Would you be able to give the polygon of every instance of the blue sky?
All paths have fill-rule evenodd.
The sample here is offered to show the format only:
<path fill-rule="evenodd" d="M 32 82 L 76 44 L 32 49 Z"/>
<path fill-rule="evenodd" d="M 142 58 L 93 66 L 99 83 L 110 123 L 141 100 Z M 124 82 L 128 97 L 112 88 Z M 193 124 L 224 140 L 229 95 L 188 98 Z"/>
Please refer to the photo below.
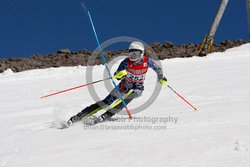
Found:
<path fill-rule="evenodd" d="M 82 49 L 94 50 L 96 47 L 96 42 L 89 21 L 80 4 L 83 1 L 91 13 L 101 43 L 102 42 L 111 38 L 121 36 L 130 36 L 141 39 L 147 43 L 170 41 L 175 44 L 188 43 L 198 43 L 202 41 L 210 26 L 221 0 L 123 0 L 104 0 L 106 1 L 97 0 L 0 0 L 0 57 L 27 57 L 36 54 L 42 54 L 55 53 L 58 49 L 68 48 L 73 51 L 78 51 Z M 248 39 L 248 33 L 246 9 L 246 4 L 245 0 L 230 0 L 215 37 L 215 42 L 218 43 L 225 39 L 235 40 L 236 39 Z M 125 46 L 117 46 L 110 49 L 123 49 Z"/>

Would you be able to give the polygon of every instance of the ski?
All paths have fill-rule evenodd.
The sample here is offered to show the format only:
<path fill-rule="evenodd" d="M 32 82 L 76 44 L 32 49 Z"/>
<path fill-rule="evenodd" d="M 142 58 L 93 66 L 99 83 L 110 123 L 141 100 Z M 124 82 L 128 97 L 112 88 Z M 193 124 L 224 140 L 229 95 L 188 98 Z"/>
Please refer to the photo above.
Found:
<path fill-rule="evenodd" d="M 109 118 L 104 120 L 99 117 L 95 116 L 90 116 L 92 117 L 89 117 L 85 119 L 82 120 L 82 122 L 84 125 L 93 126 L 100 123 L 108 122 L 112 122 L 118 120 L 118 118 Z"/>
<path fill-rule="evenodd" d="M 118 118 L 111 118 L 104 120 L 103 120 L 96 116 L 89 116 L 91 117 L 84 118 L 78 122 L 73 123 L 71 124 L 65 121 L 61 121 L 57 127 L 59 129 L 66 129 L 70 127 L 72 125 L 76 123 L 81 123 L 85 126 L 94 126 L 98 124 L 108 122 L 112 122 L 118 120 Z"/>
<path fill-rule="evenodd" d="M 106 106 L 97 110 L 97 111 L 94 111 L 86 115 L 85 117 L 78 121 L 79 122 L 83 122 L 83 124 L 90 125 L 94 125 L 98 123 L 104 122 L 106 121 L 97 121 L 98 117 L 92 115 L 94 114 L 98 111 L 102 109 L 108 107 L 108 109 L 110 109 L 114 108 L 122 102 L 122 100 L 120 99 L 118 100 L 114 103 L 109 106 Z M 65 129 L 78 122 L 73 122 L 69 120 L 67 121 L 63 120 L 61 121 L 60 121 L 57 127 L 59 129 Z M 126 99 L 133 91 L 134 90 L 129 90 L 124 96 L 123 94 L 123 98 Z M 111 120 L 113 120 L 112 117 Z"/>

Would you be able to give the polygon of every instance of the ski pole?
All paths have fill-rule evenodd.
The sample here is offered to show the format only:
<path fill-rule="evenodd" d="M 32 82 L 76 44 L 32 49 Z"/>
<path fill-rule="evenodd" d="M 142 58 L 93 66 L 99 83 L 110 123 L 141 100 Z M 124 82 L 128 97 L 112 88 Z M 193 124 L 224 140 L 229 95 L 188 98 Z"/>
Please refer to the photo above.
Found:
<path fill-rule="evenodd" d="M 118 87 L 114 81 L 111 74 L 110 69 L 108 68 L 106 60 L 101 48 L 101 46 L 97 35 L 93 21 L 90 13 L 88 9 L 87 11 L 87 14 L 92 27 L 93 32 L 96 40 L 97 46 L 98 46 L 100 55 L 105 66 L 108 73 L 111 78 L 112 83 L 115 88 L 116 91 L 118 95 L 121 100 L 123 105 L 126 110 L 130 120 L 131 118 L 132 120 L 132 117 L 130 111 L 129 111 L 125 102 L 120 92 L 119 93 L 119 89 Z M 86 7 L 82 4 L 83 7 L 86 12 Z"/>
<path fill-rule="evenodd" d="M 172 88 L 171 86 L 167 85 L 172 91 L 184 101 L 196 111 L 197 111 L 199 110 L 190 103 L 183 97 Z"/>
<path fill-rule="evenodd" d="M 63 93 L 69 91 L 83 87 L 93 84 L 103 81 L 111 79 L 112 78 L 107 78 L 105 79 L 99 80 L 89 83 L 81 85 L 67 89 L 57 92 L 50 94 L 40 97 L 41 99 L 44 98 L 55 95 Z"/>

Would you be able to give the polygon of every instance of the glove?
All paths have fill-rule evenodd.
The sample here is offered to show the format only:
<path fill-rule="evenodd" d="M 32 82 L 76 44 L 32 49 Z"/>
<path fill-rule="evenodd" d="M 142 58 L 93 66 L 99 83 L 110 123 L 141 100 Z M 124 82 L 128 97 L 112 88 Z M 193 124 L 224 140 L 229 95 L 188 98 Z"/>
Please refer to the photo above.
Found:
<path fill-rule="evenodd" d="M 112 77 L 118 80 L 121 80 L 124 76 L 128 75 L 127 74 L 126 70 L 121 70 L 123 71 L 116 72 L 114 76 Z"/>
<path fill-rule="evenodd" d="M 162 77 L 159 81 L 162 86 L 168 86 L 167 79 L 164 77 Z"/>

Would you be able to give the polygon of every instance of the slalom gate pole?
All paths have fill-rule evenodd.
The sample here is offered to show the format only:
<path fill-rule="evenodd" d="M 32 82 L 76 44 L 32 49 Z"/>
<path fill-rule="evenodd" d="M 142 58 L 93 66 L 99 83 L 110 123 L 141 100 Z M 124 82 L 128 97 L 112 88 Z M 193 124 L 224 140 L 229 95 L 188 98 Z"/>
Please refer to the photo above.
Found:
<path fill-rule="evenodd" d="M 129 117 L 129 119 L 133 119 L 132 118 L 130 111 L 129 111 L 125 102 L 121 94 L 120 94 L 118 86 L 116 84 L 113 79 L 109 68 L 108 68 L 106 60 L 102 51 L 98 37 L 96 32 L 92 18 L 90 13 L 88 9 L 87 11 L 88 17 L 90 21 L 93 31 L 95 37 L 100 53 L 100 55 L 108 73 L 111 79 L 113 86 L 114 84 L 115 89 L 119 96 L 119 97 L 122 101 L 122 103 L 127 112 L 127 113 Z"/>
<path fill-rule="evenodd" d="M 190 103 L 183 97 L 172 88 L 171 86 L 167 85 L 172 91 L 184 101 L 196 111 L 197 111 L 199 110 Z"/>
<path fill-rule="evenodd" d="M 46 98 L 52 96 L 66 92 L 76 89 L 87 86 L 93 84 L 103 81 L 111 79 L 112 78 L 108 78 L 100 80 L 99 80 L 89 83 L 82 85 L 81 85 L 74 87 L 64 90 L 50 94 L 40 97 L 42 100 L 42 98 Z"/>

